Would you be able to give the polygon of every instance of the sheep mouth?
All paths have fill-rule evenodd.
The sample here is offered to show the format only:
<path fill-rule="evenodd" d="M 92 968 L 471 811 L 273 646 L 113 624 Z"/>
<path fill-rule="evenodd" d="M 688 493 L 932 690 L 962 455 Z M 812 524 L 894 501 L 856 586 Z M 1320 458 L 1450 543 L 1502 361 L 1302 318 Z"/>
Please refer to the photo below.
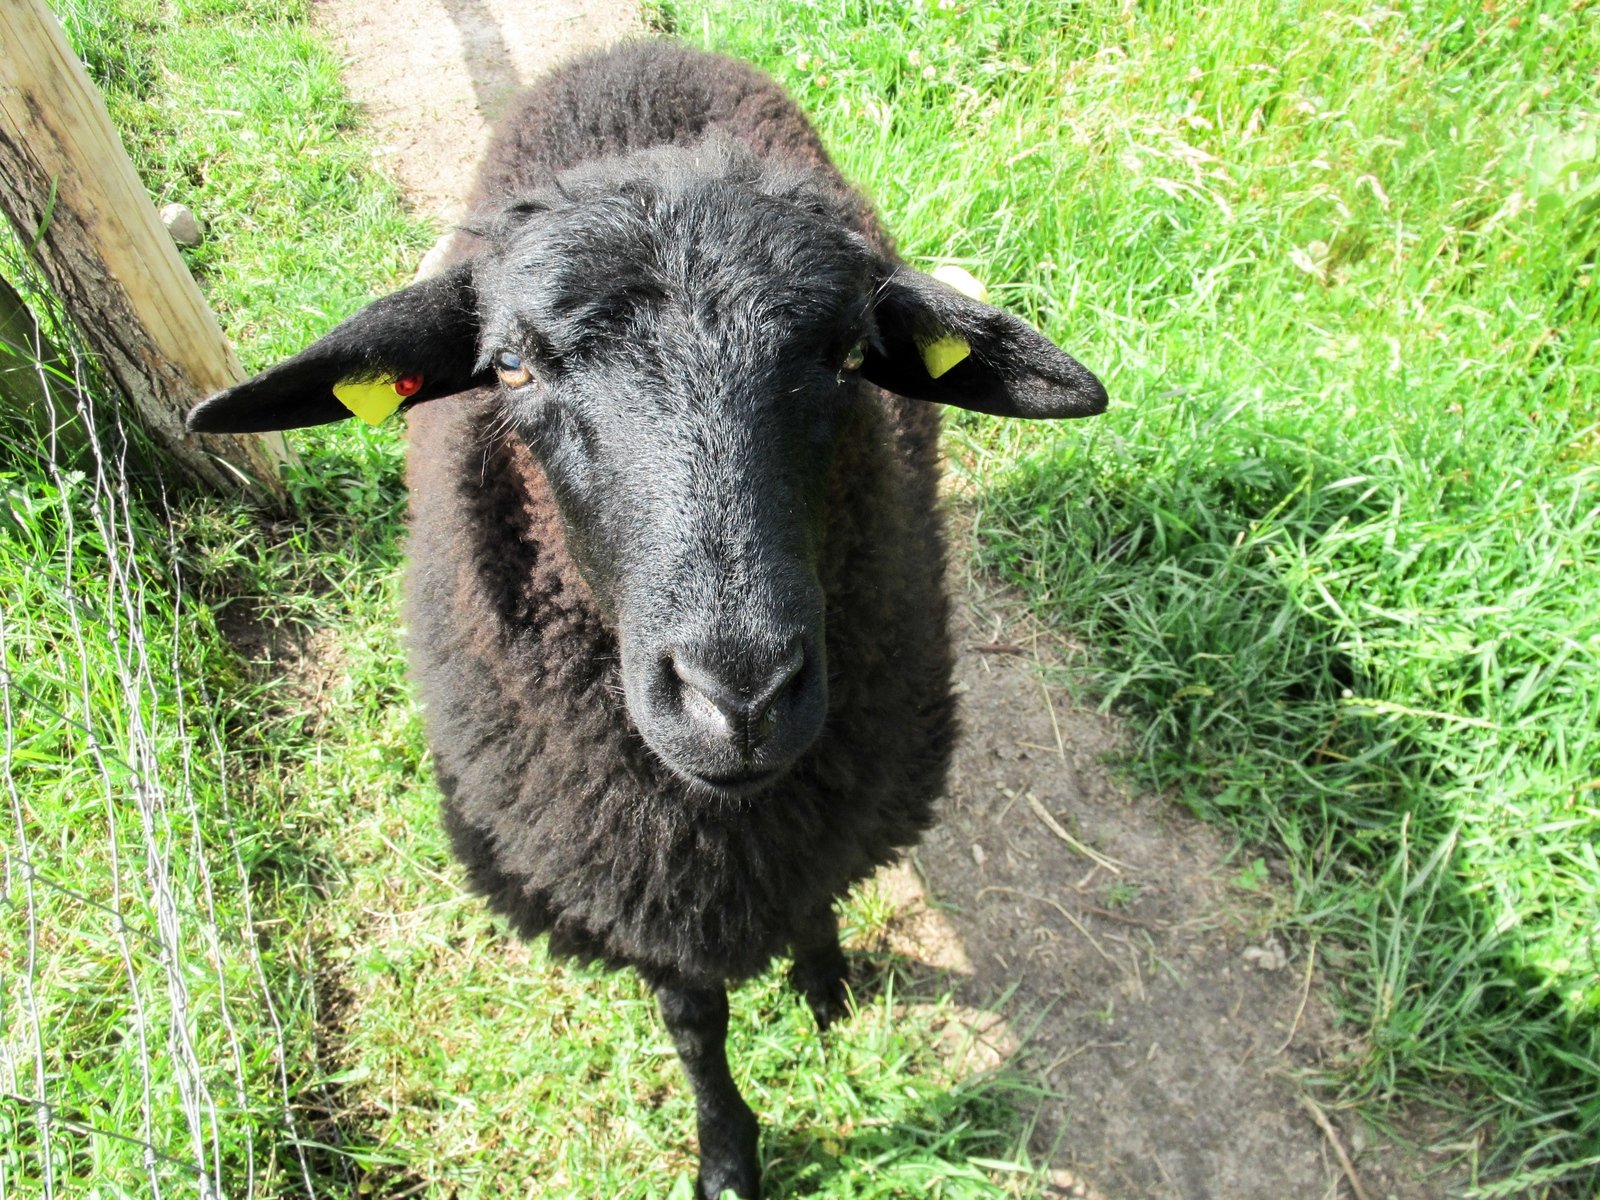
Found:
<path fill-rule="evenodd" d="M 784 765 L 774 768 L 752 770 L 726 775 L 712 776 L 680 769 L 678 773 L 695 788 L 718 798 L 745 798 L 764 790 L 785 774 L 788 768 Z"/>

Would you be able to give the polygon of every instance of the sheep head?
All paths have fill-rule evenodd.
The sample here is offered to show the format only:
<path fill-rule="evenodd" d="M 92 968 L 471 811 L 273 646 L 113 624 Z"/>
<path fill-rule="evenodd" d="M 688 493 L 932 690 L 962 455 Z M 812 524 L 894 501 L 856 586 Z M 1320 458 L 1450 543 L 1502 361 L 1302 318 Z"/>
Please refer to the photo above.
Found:
<path fill-rule="evenodd" d="M 476 231 L 479 252 L 440 275 L 374 302 L 294 358 L 199 404 L 187 418 L 193 432 L 258 431 L 326 423 L 350 415 L 333 390 L 349 380 L 403 380 L 394 403 L 403 407 L 483 386 L 498 389 L 503 420 L 540 462 L 564 519 L 569 552 L 619 634 L 625 702 L 637 730 L 658 757 L 695 790 L 719 797 L 758 794 L 813 744 L 828 712 L 823 597 L 818 571 L 834 453 L 862 416 L 864 380 L 903 395 L 1007 416 L 1080 417 L 1103 410 L 1105 393 L 1093 375 L 1022 322 L 884 256 L 850 223 L 851 197 L 813 176 L 769 167 L 737 147 L 707 144 L 645 151 L 580 167 L 509 206 Z M 920 350 L 936 338 L 960 338 L 971 352 L 934 377 Z"/>

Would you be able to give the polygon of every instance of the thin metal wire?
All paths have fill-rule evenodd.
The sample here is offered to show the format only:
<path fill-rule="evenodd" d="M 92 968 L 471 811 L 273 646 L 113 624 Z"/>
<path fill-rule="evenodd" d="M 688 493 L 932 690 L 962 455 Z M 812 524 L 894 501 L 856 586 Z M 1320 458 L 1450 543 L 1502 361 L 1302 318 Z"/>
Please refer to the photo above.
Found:
<path fill-rule="evenodd" d="M 48 431 L 40 474 L 55 491 L 60 553 L 24 572 L 67 626 L 49 669 L 24 682 L 24 658 L 41 653 L 23 617 L 0 607 L 0 776 L 11 821 L 0 850 L 0 910 L 19 933 L 3 936 L 22 952 L 0 970 L 0 1123 L 10 1108 L 18 1138 L 0 1154 L 0 1200 L 94 1194 L 98 1183 L 151 1196 L 252 1197 L 276 1193 L 293 1171 L 295 1191 L 312 1198 L 320 1192 L 295 1109 L 299 1103 L 282 1015 L 257 938 L 255 906 L 223 762 L 224 745 L 210 691 L 185 665 L 182 632 L 193 619 L 179 566 L 182 555 L 163 486 L 152 499 L 135 499 L 128 468 L 129 439 L 114 412 L 97 412 L 76 347 L 70 344 L 74 407 L 90 450 L 85 471 L 67 471 L 57 428 Z M 63 745 L 77 746 L 82 777 L 98 794 L 98 816 L 79 808 L 71 837 L 92 841 L 106 878 L 80 885 L 56 835 L 45 841 L 26 776 L 34 753 L 23 743 L 24 713 L 34 737 L 41 721 Z M 112 1111 L 81 1096 L 70 1066 L 81 1051 L 60 1014 L 83 1001 L 75 974 L 101 985 L 115 977 L 115 994 L 93 1000 L 118 1013 L 118 1036 L 95 1048 L 97 1070 L 116 1071 L 138 1103 Z M 84 1144 L 136 1148 L 135 1178 L 99 1178 L 105 1156 Z M 153 508 L 165 545 L 145 546 Z M 176 632 L 164 642 L 149 631 L 156 616 Z M 47 389 L 66 390 L 40 365 L 39 376 Z"/>
<path fill-rule="evenodd" d="M 12 764 L 16 761 L 16 722 L 10 689 L 3 682 L 9 678 L 9 670 L 0 681 L 0 708 L 4 712 L 5 730 L 4 776 L 12 813 L 18 854 L 6 851 L 5 896 L 14 905 L 13 871 L 21 877 L 26 928 L 26 958 L 20 977 L 15 981 L 30 1019 L 28 1028 L 33 1069 L 33 1092 L 42 1107 L 46 1093 L 45 1056 L 36 987 L 39 945 L 39 925 L 35 873 L 30 859 L 26 817 Z M 54 1163 L 48 1108 L 35 1109 L 40 1139 L 39 1156 L 45 1200 L 52 1200 L 55 1194 Z M 10 1042 L 11 1020 L 0 1022 L 0 1032 L 7 1034 L 8 1085 L 16 1086 L 15 1067 L 9 1060 L 18 1047 Z M 9 661 L 8 633 L 4 607 L 0 605 L 0 661 Z"/>

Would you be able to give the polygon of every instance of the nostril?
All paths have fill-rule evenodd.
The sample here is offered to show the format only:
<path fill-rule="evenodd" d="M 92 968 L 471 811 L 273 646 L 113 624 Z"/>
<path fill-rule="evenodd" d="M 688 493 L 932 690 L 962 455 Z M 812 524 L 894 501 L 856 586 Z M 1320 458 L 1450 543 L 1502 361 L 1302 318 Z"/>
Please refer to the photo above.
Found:
<path fill-rule="evenodd" d="M 797 644 L 777 670 L 770 674 L 759 692 L 753 697 L 752 704 L 756 721 L 769 716 L 776 702 L 791 686 L 798 677 L 804 665 L 805 657 L 803 648 Z"/>
<path fill-rule="evenodd" d="M 687 656 L 675 654 L 670 661 L 684 706 L 692 711 L 698 709 L 721 714 L 730 719 L 739 717 L 746 701 L 737 689 L 727 684 L 714 672 L 703 667 Z"/>

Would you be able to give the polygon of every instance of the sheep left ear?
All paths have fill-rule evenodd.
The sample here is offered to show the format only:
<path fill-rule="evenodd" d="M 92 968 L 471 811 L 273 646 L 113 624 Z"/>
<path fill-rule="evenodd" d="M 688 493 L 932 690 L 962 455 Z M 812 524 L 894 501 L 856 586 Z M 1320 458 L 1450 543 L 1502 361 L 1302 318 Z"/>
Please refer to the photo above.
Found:
<path fill-rule="evenodd" d="M 934 401 L 1006 417 L 1037 418 L 1085 417 L 1103 412 L 1107 404 L 1104 387 L 1090 371 L 1016 317 L 911 268 L 896 264 L 880 289 L 874 305 L 877 344 L 870 346 L 860 372 L 876 385 L 909 398 Z"/>
<path fill-rule="evenodd" d="M 470 263 L 462 263 L 440 274 L 379 299 L 351 316 L 297 355 L 236 386 L 214 394 L 189 411 L 185 423 L 189 432 L 253 433 L 306 427 L 340 421 L 355 413 L 373 421 L 394 410 L 489 383 L 491 372 L 475 372 L 479 324 Z M 334 387 L 350 396 L 352 383 L 357 396 L 389 386 L 394 394 L 374 412 L 359 400 L 341 401 Z"/>

